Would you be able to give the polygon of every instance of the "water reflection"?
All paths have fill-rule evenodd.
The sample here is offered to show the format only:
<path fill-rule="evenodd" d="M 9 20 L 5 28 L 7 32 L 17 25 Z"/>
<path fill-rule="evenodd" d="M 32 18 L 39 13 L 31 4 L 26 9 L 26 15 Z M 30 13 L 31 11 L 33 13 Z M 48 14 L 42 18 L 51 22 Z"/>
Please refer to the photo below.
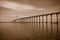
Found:
<path fill-rule="evenodd" d="M 53 28 L 53 33 L 51 34 L 51 28 L 50 28 L 51 26 L 50 26 L 51 24 L 50 23 L 48 23 L 48 32 L 46 33 L 46 27 L 45 26 L 46 26 L 46 24 L 44 24 L 44 30 L 43 31 L 44 31 L 44 33 L 42 32 L 42 29 L 39 29 L 39 28 L 42 27 L 42 26 L 39 27 L 38 25 L 38 23 L 35 24 L 35 29 L 34 29 L 34 25 L 33 26 L 30 23 L 0 23 L 0 40 L 56 40 L 57 39 L 57 34 L 56 34 L 56 24 L 52 24 L 54 28 Z M 33 23 L 34 24 L 34 23 Z M 41 24 L 40 24 L 41 25 Z M 39 29 L 39 30 L 38 29 Z M 39 31 L 40 30 L 40 31 Z"/>

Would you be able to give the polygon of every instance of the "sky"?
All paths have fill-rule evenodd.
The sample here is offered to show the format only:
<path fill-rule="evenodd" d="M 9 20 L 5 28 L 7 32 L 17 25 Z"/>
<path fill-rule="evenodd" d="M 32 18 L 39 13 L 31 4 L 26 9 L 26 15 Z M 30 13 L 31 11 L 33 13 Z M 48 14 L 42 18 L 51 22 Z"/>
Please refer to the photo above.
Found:
<path fill-rule="evenodd" d="M 60 12 L 60 0 L 0 0 L 0 22 L 9 22 L 13 20 L 23 17 L 26 17 L 35 15 L 39 15 L 47 13 Z M 17 17 L 18 15 L 18 18 Z"/>

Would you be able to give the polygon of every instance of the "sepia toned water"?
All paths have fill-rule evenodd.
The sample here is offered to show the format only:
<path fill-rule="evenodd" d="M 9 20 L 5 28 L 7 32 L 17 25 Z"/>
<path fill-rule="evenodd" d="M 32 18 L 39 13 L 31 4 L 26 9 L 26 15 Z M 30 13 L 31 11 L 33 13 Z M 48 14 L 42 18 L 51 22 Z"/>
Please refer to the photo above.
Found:
<path fill-rule="evenodd" d="M 56 34 L 57 30 L 57 25 L 56 24 L 52 24 L 53 28 L 52 26 L 52 35 L 51 32 L 51 24 L 49 22 L 47 25 L 48 28 L 46 32 L 46 23 L 43 24 L 44 28 L 43 30 L 42 25 L 42 23 L 38 24 L 40 23 L 0 23 L 0 40 L 52 40 L 56 40 L 57 36 L 57 32 Z M 59 23 L 59 25 L 60 25 L 60 24 Z M 40 25 L 40 26 L 39 27 L 39 25 Z M 42 33 L 42 31 L 43 31 L 43 32 Z M 42 39 L 41 38 L 42 36 Z"/>

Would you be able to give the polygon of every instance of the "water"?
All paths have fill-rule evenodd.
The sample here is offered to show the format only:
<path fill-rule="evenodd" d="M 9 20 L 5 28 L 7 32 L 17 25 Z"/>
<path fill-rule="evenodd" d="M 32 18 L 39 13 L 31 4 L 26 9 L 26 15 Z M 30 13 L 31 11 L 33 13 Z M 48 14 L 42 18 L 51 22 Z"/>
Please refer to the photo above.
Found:
<path fill-rule="evenodd" d="M 53 28 L 52 32 L 53 31 L 52 35 L 51 32 L 51 24 L 50 23 L 47 24 L 48 28 L 46 32 L 46 23 L 43 24 L 44 28 L 43 33 L 42 31 L 43 27 L 42 29 L 42 25 L 41 23 L 39 27 L 39 23 L 0 23 L 0 40 L 56 40 L 57 36 L 56 37 L 56 32 L 57 28 L 56 30 L 57 25 L 56 24 L 52 24 L 53 25 L 52 29 Z M 60 27 L 60 26 L 59 25 L 59 27 Z M 59 32 L 59 34 L 60 34 L 60 33 Z M 54 34 L 54 35 L 53 36 L 53 34 Z"/>

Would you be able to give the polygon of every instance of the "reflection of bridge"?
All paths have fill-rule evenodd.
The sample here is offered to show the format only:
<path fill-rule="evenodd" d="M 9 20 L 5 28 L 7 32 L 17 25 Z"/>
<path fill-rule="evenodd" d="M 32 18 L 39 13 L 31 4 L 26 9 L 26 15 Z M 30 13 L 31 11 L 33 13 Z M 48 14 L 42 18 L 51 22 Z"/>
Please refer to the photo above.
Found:
<path fill-rule="evenodd" d="M 11 22 L 16 23 L 21 23 L 26 24 L 31 26 L 29 27 L 33 27 L 30 29 L 34 29 L 33 30 L 38 32 L 40 36 L 34 39 L 35 40 L 36 39 L 38 39 L 41 40 L 39 39 L 43 40 L 47 40 L 45 39 L 50 40 L 56 40 L 57 39 L 58 40 L 60 36 L 60 30 L 59 32 L 60 28 L 60 24 L 59 26 L 60 22 L 59 21 L 60 17 L 59 19 L 60 15 L 60 12 L 56 12 L 58 13 L 52 13 L 40 15 L 27 17 L 14 20 L 14 21 Z M 28 27 L 28 26 L 27 25 L 27 27 Z"/>

